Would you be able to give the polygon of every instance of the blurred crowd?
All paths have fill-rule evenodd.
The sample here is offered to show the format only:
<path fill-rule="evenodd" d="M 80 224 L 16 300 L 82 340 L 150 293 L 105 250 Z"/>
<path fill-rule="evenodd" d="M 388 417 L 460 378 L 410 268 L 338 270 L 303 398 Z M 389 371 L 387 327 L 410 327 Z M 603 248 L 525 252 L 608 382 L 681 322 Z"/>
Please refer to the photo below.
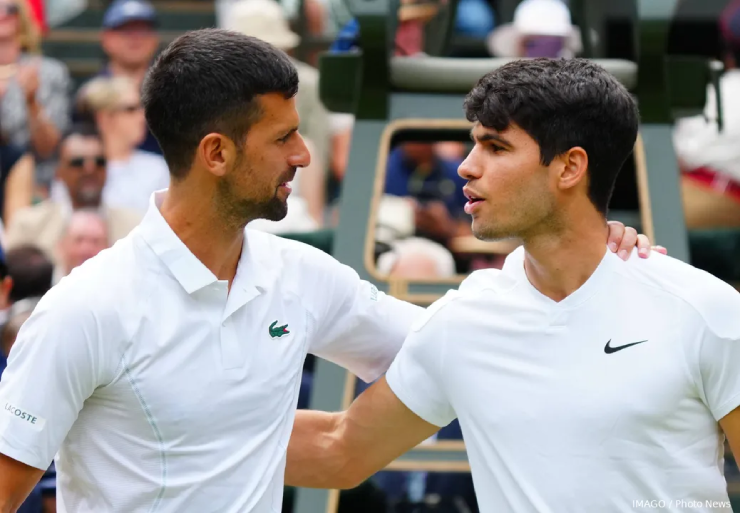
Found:
<path fill-rule="evenodd" d="M 152 192 L 168 187 L 168 170 L 155 139 L 147 128 L 140 98 L 141 82 L 162 44 L 157 8 L 145 0 L 116 0 L 106 3 L 99 41 L 106 58 L 98 73 L 76 88 L 64 62 L 43 55 L 41 42 L 49 27 L 84 13 L 88 0 L 0 0 L 0 328 L 0 374 L 19 328 L 43 294 L 81 264 L 127 235 L 139 222 L 148 207 Z M 294 57 L 302 39 L 294 28 L 300 18 L 310 36 L 332 36 L 331 52 L 351 52 L 358 44 L 358 28 L 342 0 L 215 0 L 217 25 L 268 41 L 292 56 L 301 81 L 297 101 L 302 133 L 311 151 L 311 165 L 296 174 L 287 217 L 281 222 L 255 221 L 250 227 L 281 234 L 310 233 L 337 226 L 337 203 L 347 168 L 354 121 L 352 115 L 329 112 L 319 100 L 319 74 L 314 53 L 303 62 Z M 446 278 L 483 267 L 499 267 L 511 245 L 502 244 L 497 251 L 477 252 L 463 207 L 466 202 L 457 169 L 471 146 L 455 141 L 425 142 L 405 141 L 394 146 L 387 157 L 384 193 L 376 217 L 376 265 L 379 273 L 414 279 Z M 704 114 L 677 121 L 673 140 L 679 161 L 686 218 L 690 228 L 740 228 L 740 1 L 732 0 L 719 17 L 725 72 L 720 82 L 721 106 L 710 86 Z M 453 29 L 457 34 L 482 40 L 490 57 L 574 57 L 582 51 L 584 37 L 599 38 L 597 32 L 584 34 L 572 23 L 568 3 L 562 0 L 521 0 L 510 23 L 496 23 L 496 0 L 460 0 Z M 469 476 L 434 476 L 418 473 L 379 474 L 376 482 L 396 511 L 421 511 L 419 504 L 439 504 L 450 498 L 448 508 L 434 511 L 476 511 Z M 395 54 L 424 56 L 424 28 L 436 12 L 437 1 L 401 1 Z M 52 466 L 21 512 L 54 512 L 54 470 Z M 312 361 L 307 362 L 300 406 L 307 405 Z M 460 439 L 459 427 L 454 424 L 438 437 Z"/>

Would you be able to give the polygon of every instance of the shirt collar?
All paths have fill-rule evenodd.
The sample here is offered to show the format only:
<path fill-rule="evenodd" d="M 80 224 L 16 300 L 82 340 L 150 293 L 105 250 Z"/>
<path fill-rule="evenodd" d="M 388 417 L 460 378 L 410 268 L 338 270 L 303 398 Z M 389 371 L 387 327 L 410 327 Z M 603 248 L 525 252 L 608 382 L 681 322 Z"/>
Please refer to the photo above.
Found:
<path fill-rule="evenodd" d="M 165 265 L 187 293 L 191 294 L 218 281 L 217 277 L 196 257 L 174 232 L 160 212 L 160 207 L 167 191 L 166 189 L 152 193 L 147 212 L 142 221 L 139 229 L 142 237 L 152 250 Z M 265 291 L 275 274 L 269 271 L 275 268 L 275 264 L 270 265 L 269 259 L 258 251 L 254 244 L 249 244 L 249 230 L 245 230 L 243 246 L 235 277 L 231 289 L 239 289 L 248 296 L 253 297 Z"/>

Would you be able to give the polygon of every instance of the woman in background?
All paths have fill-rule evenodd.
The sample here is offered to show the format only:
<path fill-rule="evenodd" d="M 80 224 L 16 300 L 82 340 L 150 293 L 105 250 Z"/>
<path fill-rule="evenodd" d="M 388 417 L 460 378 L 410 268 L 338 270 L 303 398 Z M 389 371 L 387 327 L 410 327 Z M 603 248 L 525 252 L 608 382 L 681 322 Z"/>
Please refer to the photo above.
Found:
<path fill-rule="evenodd" d="M 146 135 L 146 122 L 138 88 L 134 82 L 126 77 L 99 77 L 87 83 L 79 92 L 77 104 L 82 115 L 94 121 L 101 135 L 107 160 L 107 177 L 103 195 L 103 202 L 109 207 L 117 207 L 137 210 L 143 213 L 147 210 L 151 193 L 169 187 L 169 173 L 167 165 L 162 156 L 136 149 Z"/>
<path fill-rule="evenodd" d="M 67 68 L 60 62 L 40 55 L 40 35 L 24 0 L 0 0 L 0 118 L 1 122 L 0 133 L 13 145 L 29 148 L 36 161 L 36 180 L 40 187 L 39 192 L 44 195 L 54 175 L 54 155 L 62 133 L 69 125 L 69 96 L 71 84 Z"/>

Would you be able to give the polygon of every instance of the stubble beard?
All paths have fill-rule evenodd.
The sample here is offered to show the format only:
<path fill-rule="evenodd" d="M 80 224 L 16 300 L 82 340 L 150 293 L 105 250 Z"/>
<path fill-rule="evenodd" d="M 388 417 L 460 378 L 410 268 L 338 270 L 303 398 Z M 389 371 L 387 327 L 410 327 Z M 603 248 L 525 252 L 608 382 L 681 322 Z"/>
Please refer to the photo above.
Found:
<path fill-rule="evenodd" d="M 228 175 L 219 181 L 217 189 L 216 208 L 226 224 L 235 228 L 242 228 L 252 221 L 258 219 L 264 219 L 272 221 L 281 221 L 287 214 L 287 202 L 279 199 L 277 188 L 273 189 L 273 194 L 268 200 L 258 201 L 252 199 L 239 197 L 236 192 L 240 189 Z"/>

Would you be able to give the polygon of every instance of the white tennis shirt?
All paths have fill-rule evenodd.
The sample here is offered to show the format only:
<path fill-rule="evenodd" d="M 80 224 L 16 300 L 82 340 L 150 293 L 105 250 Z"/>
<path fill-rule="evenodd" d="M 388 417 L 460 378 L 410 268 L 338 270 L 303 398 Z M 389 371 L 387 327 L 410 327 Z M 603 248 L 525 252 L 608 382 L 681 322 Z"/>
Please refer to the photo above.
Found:
<path fill-rule="evenodd" d="M 626 263 L 608 251 L 596 271 L 580 289 L 559 303 L 539 293 L 528 281 L 523 265 L 523 251 L 520 247 L 509 257 L 502 271 L 489 270 L 474 272 L 458 289 L 432 305 L 416 324 L 386 376 L 392 391 L 414 412 L 433 425 L 444 426 L 458 416 L 466 444 L 481 512 L 552 513 L 731 512 L 723 471 L 723 439 L 717 422 L 740 404 L 740 293 L 710 275 L 669 257 L 653 253 L 649 259 L 630 258 Z"/>
<path fill-rule="evenodd" d="M 386 371 L 421 309 L 382 294 L 347 267 L 313 247 L 248 229 L 231 292 L 182 244 L 153 204 L 139 227 L 124 239 L 74 271 L 45 296 L 19 333 L 0 385 L 0 452 L 38 469 L 46 469 L 56 454 L 58 510 L 62 513 L 113 512 L 271 513 L 281 510 L 286 449 L 292 428 L 304 359 L 309 352 L 342 365 L 366 380 L 373 380 Z"/>

